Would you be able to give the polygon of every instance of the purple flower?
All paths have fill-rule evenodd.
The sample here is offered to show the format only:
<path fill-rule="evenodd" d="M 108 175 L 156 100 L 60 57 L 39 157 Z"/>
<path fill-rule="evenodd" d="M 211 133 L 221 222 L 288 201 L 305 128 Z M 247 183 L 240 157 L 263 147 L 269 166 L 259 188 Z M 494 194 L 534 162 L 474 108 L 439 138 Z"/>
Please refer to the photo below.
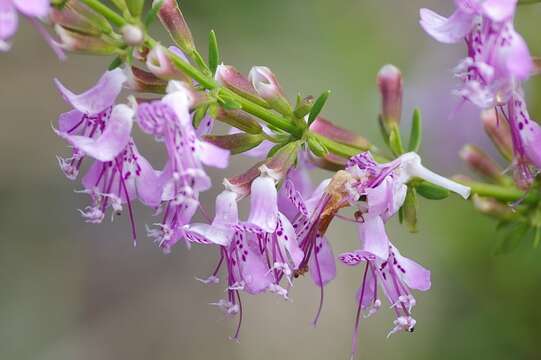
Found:
<path fill-rule="evenodd" d="M 517 0 L 492 0 L 488 1 L 472 0 L 456 0 L 457 10 L 449 18 L 445 18 L 427 9 L 420 9 L 420 24 L 427 33 L 437 40 L 446 43 L 455 43 L 464 39 L 467 46 L 467 57 L 461 61 L 455 70 L 456 76 L 462 80 L 463 86 L 456 92 L 461 96 L 482 108 L 488 108 L 505 101 L 510 97 L 516 81 L 526 80 L 531 74 L 533 69 L 533 63 L 527 46 L 523 38 L 514 30 L 513 18 Z"/>
<path fill-rule="evenodd" d="M 49 0 L 0 0 L 0 52 L 7 51 L 11 48 L 10 40 L 16 33 L 18 26 L 18 12 L 30 19 L 32 23 L 44 37 L 49 45 L 60 59 L 63 60 L 65 56 L 60 47 L 54 41 L 39 22 L 37 19 L 44 18 L 48 15 L 50 7 Z"/>
<path fill-rule="evenodd" d="M 125 104 L 114 105 L 126 79 L 122 71 L 118 69 L 104 74 L 95 86 L 82 94 L 77 95 L 68 90 L 57 79 L 56 83 L 65 100 L 75 108 L 59 117 L 59 127 L 55 132 L 70 143 L 73 149 L 71 158 L 58 158 L 61 169 L 70 180 L 75 180 L 78 176 L 82 163 L 87 156 L 95 160 L 82 180 L 83 192 L 90 195 L 93 204 L 80 211 L 87 222 L 99 223 L 104 219 L 106 208 L 111 207 L 115 213 L 120 213 L 124 204 L 128 205 L 134 240 L 136 236 L 131 204 L 136 198 L 148 206 L 158 206 L 160 198 L 157 186 L 160 174 L 154 170 L 145 158 L 140 155 L 131 137 L 134 111 Z"/>
<path fill-rule="evenodd" d="M 137 117 L 140 128 L 145 132 L 152 135 L 158 140 L 164 143 L 168 157 L 168 162 L 160 178 L 163 188 L 161 196 L 163 217 L 161 222 L 157 224 L 157 229 L 149 229 L 148 233 L 165 252 L 169 252 L 172 246 L 184 237 L 184 226 L 189 223 L 199 205 L 199 193 L 209 189 L 212 183 L 202 165 L 224 168 L 228 165 L 229 152 L 207 142 L 199 140 L 192 124 L 190 109 L 194 97 L 182 86 L 176 86 L 173 82 L 169 88 L 171 92 L 160 101 L 140 104 L 137 111 Z"/>

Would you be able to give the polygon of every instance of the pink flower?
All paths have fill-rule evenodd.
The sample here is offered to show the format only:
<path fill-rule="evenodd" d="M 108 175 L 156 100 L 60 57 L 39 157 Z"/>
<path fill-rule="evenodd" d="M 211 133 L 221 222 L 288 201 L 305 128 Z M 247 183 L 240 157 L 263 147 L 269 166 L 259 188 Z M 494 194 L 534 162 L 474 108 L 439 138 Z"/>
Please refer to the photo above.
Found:
<path fill-rule="evenodd" d="M 105 73 L 94 87 L 81 94 L 74 94 L 56 80 L 57 86 L 65 99 L 74 109 L 61 115 L 59 119 L 59 129 L 54 131 L 70 143 L 73 148 L 72 157 L 66 159 L 59 157 L 59 163 L 65 175 L 71 180 L 75 180 L 78 176 L 82 163 L 87 156 L 95 160 L 82 180 L 83 192 L 90 195 L 93 204 L 80 211 L 87 222 L 99 223 L 104 219 L 106 208 L 111 207 L 115 213 L 121 213 L 123 204 L 127 204 L 132 225 L 132 232 L 135 240 L 135 225 L 131 204 L 136 198 L 148 206 L 157 206 L 160 200 L 158 186 L 159 173 L 153 169 L 146 159 L 140 155 L 131 136 L 134 111 L 125 104 L 114 105 L 126 79 L 122 71 L 118 69 Z"/>
<path fill-rule="evenodd" d="M 164 187 L 161 195 L 163 219 L 157 224 L 157 229 L 149 229 L 148 233 L 165 252 L 169 252 L 172 246 L 185 236 L 184 227 L 190 222 L 199 205 L 199 193 L 208 190 L 211 186 L 211 181 L 204 169 L 203 165 L 224 168 L 228 166 L 229 151 L 224 150 L 210 143 L 198 139 L 196 132 L 192 125 L 190 110 L 192 99 L 191 95 L 183 86 L 170 86 L 171 92 L 160 101 L 140 104 L 137 111 L 138 124 L 142 130 L 164 143 L 168 157 L 168 162 L 160 178 L 160 185 Z"/>

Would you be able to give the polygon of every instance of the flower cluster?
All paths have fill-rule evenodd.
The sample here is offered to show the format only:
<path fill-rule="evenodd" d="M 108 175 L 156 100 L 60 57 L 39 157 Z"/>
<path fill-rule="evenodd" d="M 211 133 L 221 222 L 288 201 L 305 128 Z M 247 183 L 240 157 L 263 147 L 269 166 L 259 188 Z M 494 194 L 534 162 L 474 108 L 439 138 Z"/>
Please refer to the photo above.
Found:
<path fill-rule="evenodd" d="M 530 168 L 531 164 L 537 169 L 541 169 L 541 127 L 529 117 L 522 89 L 522 83 L 534 73 L 534 64 L 525 41 L 514 29 L 513 21 L 518 0 L 456 0 L 457 10 L 447 19 L 427 9 L 421 9 L 420 14 L 421 18 L 420 23 L 424 30 L 435 39 L 444 43 L 454 43 L 464 40 L 467 46 L 467 55 L 455 69 L 455 76 L 461 80 L 461 86 L 456 92 L 459 96 L 483 109 L 495 108 L 498 114 L 502 116 L 509 125 L 513 141 L 516 174 L 518 184 L 526 186 L 532 182 L 533 176 Z"/>

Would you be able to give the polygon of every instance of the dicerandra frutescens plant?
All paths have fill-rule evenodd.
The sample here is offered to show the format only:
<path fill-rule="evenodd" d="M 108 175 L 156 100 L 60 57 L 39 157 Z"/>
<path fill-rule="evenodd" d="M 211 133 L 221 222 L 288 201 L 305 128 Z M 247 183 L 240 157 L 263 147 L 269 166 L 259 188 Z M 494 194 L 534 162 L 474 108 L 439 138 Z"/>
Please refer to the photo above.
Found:
<path fill-rule="evenodd" d="M 266 66 L 254 66 L 247 76 L 221 61 L 216 34 L 210 31 L 207 60 L 200 55 L 177 0 L 158 0 L 146 5 L 144 0 L 0 0 L 0 49 L 8 52 L 20 15 L 35 25 L 62 61 L 66 52 L 112 56 L 112 63 L 91 89 L 76 94 L 55 79 L 56 87 L 71 109 L 60 115 L 53 131 L 70 145 L 70 154 L 57 160 L 63 172 L 71 181 L 79 181 L 90 205 L 79 211 L 86 222 L 100 223 L 111 214 L 127 213 L 131 223 L 131 236 L 136 239 L 134 204 L 135 200 L 155 210 L 156 222 L 146 227 L 148 236 L 165 253 L 171 252 L 179 242 L 207 247 L 219 254 L 219 262 L 203 283 L 225 286 L 224 298 L 211 303 L 239 322 L 232 339 L 238 339 L 242 321 L 242 294 L 272 293 L 287 300 L 294 283 L 306 274 L 320 290 L 321 298 L 314 324 L 321 314 L 325 286 L 335 278 L 337 263 L 361 267 L 353 335 L 352 356 L 356 354 L 360 319 L 378 312 L 383 294 L 396 317 L 388 335 L 402 331 L 413 332 L 416 322 L 411 313 L 416 304 L 412 290 L 428 291 L 431 286 L 430 271 L 402 254 L 386 234 L 385 223 L 396 214 L 409 231 L 416 231 L 418 196 L 441 201 L 453 193 L 470 200 L 479 212 L 493 216 L 508 233 L 500 247 L 507 251 L 528 240 L 536 247 L 541 239 L 541 197 L 538 174 L 541 166 L 541 127 L 529 117 L 521 83 L 539 71 L 538 61 L 531 56 L 525 41 L 512 26 L 518 0 L 455 0 L 456 11 L 447 19 L 427 9 L 420 9 L 420 25 L 429 36 L 442 43 L 466 43 L 466 56 L 458 61 L 454 73 L 459 83 L 455 91 L 459 102 L 470 102 L 479 107 L 484 128 L 509 166 L 505 171 L 475 145 L 466 145 L 460 155 L 486 182 L 476 181 L 460 175 L 452 181 L 424 167 L 417 152 L 421 142 L 421 111 L 415 110 L 408 140 L 404 139 L 399 126 L 402 109 L 402 80 L 400 71 L 392 65 L 384 65 L 376 78 L 382 98 L 379 125 L 387 149 L 378 149 L 365 138 L 333 124 L 321 115 L 330 92 L 315 97 L 299 95 L 293 104 L 283 92 L 277 76 Z M 336 256 L 325 233 L 333 221 L 345 221 L 358 227 L 359 248 Z M 165 167 L 157 169 L 143 156 L 132 135 L 137 128 L 163 146 L 168 158 Z M 206 167 L 227 168 L 230 156 L 244 153 L 245 171 L 233 177 L 210 180 Z M 224 187 L 216 199 L 213 217 L 199 200 L 199 194 L 214 186 Z M 152 37 L 148 26 L 157 18 L 168 32 L 173 45 L 165 45 Z M 312 184 L 310 172 L 315 168 L 330 170 L 329 178 L 318 184 Z M 238 202 L 249 201 L 250 209 L 247 218 L 239 217 Z M 227 134 L 212 133 L 216 121 L 231 127 Z M 198 211 L 206 221 L 198 223 L 191 220 Z M 50 35 L 43 23 L 53 26 L 55 36 Z M 122 91 L 130 93 L 126 98 L 119 98 Z"/>

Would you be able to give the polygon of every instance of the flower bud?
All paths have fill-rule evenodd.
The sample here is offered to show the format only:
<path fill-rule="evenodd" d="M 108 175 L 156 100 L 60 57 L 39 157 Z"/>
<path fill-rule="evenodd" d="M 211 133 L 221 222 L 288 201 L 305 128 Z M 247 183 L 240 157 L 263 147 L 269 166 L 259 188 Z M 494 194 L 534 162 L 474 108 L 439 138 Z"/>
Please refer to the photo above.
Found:
<path fill-rule="evenodd" d="M 292 112 L 291 106 L 283 94 L 281 87 L 276 77 L 268 67 L 260 66 L 256 66 L 251 69 L 248 77 L 258 95 L 260 96 L 270 104 L 272 108 L 285 115 L 290 115 Z"/>
<path fill-rule="evenodd" d="M 261 106 L 268 108 L 268 104 L 259 96 L 249 80 L 234 67 L 232 66 L 220 64 L 217 68 L 215 76 L 215 80 L 221 85 L 246 98 L 256 103 Z"/>
<path fill-rule="evenodd" d="M 251 191 L 251 184 L 256 178 L 260 176 L 261 172 L 259 168 L 264 162 L 259 162 L 242 174 L 232 177 L 224 179 L 223 184 L 226 189 L 233 192 L 237 194 L 239 199 L 249 195 Z"/>
<path fill-rule="evenodd" d="M 66 2 L 62 8 L 51 7 L 50 17 L 52 22 L 65 28 L 81 33 L 91 35 L 99 35 L 102 33 L 108 33 L 112 32 L 112 28 L 108 21 L 102 16 L 78 1 L 71 0 Z"/>
<path fill-rule="evenodd" d="M 400 121 L 402 108 L 403 86 L 402 76 L 400 70 L 393 65 L 388 64 L 382 67 L 377 76 L 377 81 L 381 97 L 381 118 L 386 129 L 389 129 L 391 123 L 399 123 Z"/>
<path fill-rule="evenodd" d="M 149 53 L 147 56 L 146 64 L 149 70 L 156 76 L 162 79 L 169 80 L 183 80 L 187 81 L 188 79 L 184 73 L 177 69 L 169 57 L 167 49 L 160 45 L 156 45 Z"/>
<path fill-rule="evenodd" d="M 127 25 L 126 25 L 121 28 L 121 32 L 123 37 L 123 39 L 128 46 L 132 46 L 137 47 L 143 44 L 144 40 L 144 33 L 139 27 L 129 24 Z"/>
<path fill-rule="evenodd" d="M 290 168 L 294 165 L 297 160 L 297 157 L 300 145 L 300 142 L 296 141 L 297 142 L 292 142 L 283 146 L 268 160 L 260 168 L 261 172 L 266 174 L 271 177 L 277 182 L 278 182 L 285 178 Z"/>
<path fill-rule="evenodd" d="M 171 37 L 182 50 L 186 53 L 192 53 L 195 47 L 192 35 L 190 30 L 178 5 L 177 0 L 164 0 L 158 14 L 160 20 L 169 33 Z M 160 0 L 155 0 L 154 3 Z"/>
<path fill-rule="evenodd" d="M 303 119 L 305 116 L 309 114 L 314 104 L 315 100 L 313 96 L 308 96 L 303 99 L 297 98 L 297 103 L 295 107 L 294 113 L 295 117 L 299 119 Z"/>
<path fill-rule="evenodd" d="M 505 205 L 492 198 L 481 197 L 475 193 L 472 198 L 474 206 L 478 211 L 484 214 L 504 220 L 514 218 L 515 214 L 510 206 Z"/>
<path fill-rule="evenodd" d="M 119 48 L 119 44 L 112 44 L 111 42 L 107 42 L 100 37 L 90 35 L 86 35 L 81 33 L 69 30 L 57 24 L 54 29 L 60 39 L 60 47 L 67 51 L 100 55 L 109 55 L 114 53 Z"/>
<path fill-rule="evenodd" d="M 506 121 L 500 121 L 497 116 L 495 109 L 483 111 L 481 114 L 481 119 L 483 123 L 485 131 L 492 141 L 500 153 L 506 160 L 511 161 L 513 158 L 513 146 L 510 129 Z"/>
<path fill-rule="evenodd" d="M 357 148 L 361 150 L 368 150 L 372 148 L 372 145 L 366 139 L 347 130 L 335 125 L 323 117 L 319 116 L 310 126 L 310 130 L 314 132 L 327 137 L 337 142 Z"/>
<path fill-rule="evenodd" d="M 134 66 L 130 67 L 126 67 L 125 71 L 128 79 L 128 87 L 132 90 L 139 92 L 152 93 L 164 94 L 166 91 L 167 82 L 157 77 L 151 73 Z"/>
<path fill-rule="evenodd" d="M 502 175 L 503 171 L 496 162 L 492 159 L 484 152 L 479 148 L 473 145 L 465 145 L 460 152 L 460 156 L 473 170 L 477 172 L 481 175 L 489 179 L 499 183 L 505 183 L 505 179 Z"/>
<path fill-rule="evenodd" d="M 226 110 L 221 107 L 217 110 L 216 119 L 227 124 L 247 133 L 254 134 L 258 134 L 262 133 L 262 128 L 255 117 L 241 110 Z"/>
<path fill-rule="evenodd" d="M 233 154 L 237 154 L 245 152 L 250 150 L 261 144 L 262 141 L 265 140 L 265 136 L 262 134 L 234 133 L 236 134 L 222 135 L 208 135 L 204 136 L 204 140 L 217 146 L 223 149 L 229 150 Z"/>

